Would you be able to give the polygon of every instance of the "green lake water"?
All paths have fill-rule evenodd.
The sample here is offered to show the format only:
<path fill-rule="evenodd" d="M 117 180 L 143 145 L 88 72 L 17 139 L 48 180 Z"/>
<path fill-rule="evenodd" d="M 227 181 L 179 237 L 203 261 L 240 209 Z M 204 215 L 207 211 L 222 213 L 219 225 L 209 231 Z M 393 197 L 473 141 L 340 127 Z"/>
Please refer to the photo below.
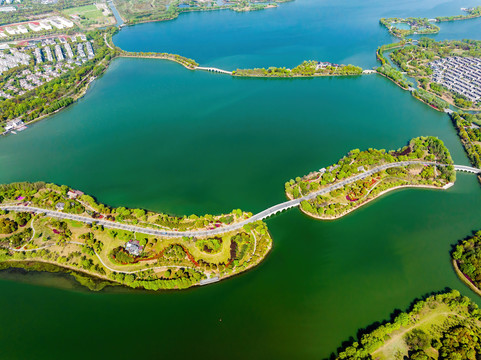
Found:
<path fill-rule="evenodd" d="M 405 309 L 415 298 L 447 288 L 456 288 L 480 304 L 479 298 L 458 280 L 450 264 L 449 252 L 452 245 L 481 227 L 481 188 L 474 175 L 458 174 L 456 185 L 447 191 L 408 189 L 392 193 L 337 221 L 325 222 L 311 220 L 295 209 L 266 220 L 274 241 L 273 250 L 261 265 L 249 272 L 212 285 L 185 291 L 153 293 L 116 288 L 96 293 L 85 291 L 63 276 L 49 274 L 0 272 L 0 359 L 118 358 L 189 359 L 320 359 L 328 357 L 343 342 L 371 323 L 387 319 L 394 309 Z M 175 214 L 222 213 L 238 207 L 255 213 L 284 200 L 283 187 L 287 180 L 333 163 L 352 148 L 398 148 L 415 136 L 436 135 L 447 144 L 457 164 L 469 164 L 448 116 L 430 109 L 384 78 L 376 76 L 290 80 L 237 79 L 221 75 L 186 70 L 178 64 L 155 60 L 118 59 L 79 103 L 17 135 L 0 139 L 0 182 L 45 180 L 77 188 L 112 206 L 141 207 Z M 188 15 L 201 22 L 218 21 L 220 12 Z M 442 5 L 434 15 L 444 15 L 462 6 L 457 1 Z M 300 1 L 286 5 L 293 9 L 314 7 L 311 1 Z M 389 2 L 382 11 L 395 17 L 396 3 Z M 180 27 L 178 21 L 140 26 Z M 379 4 L 373 1 L 365 5 L 371 8 L 376 18 Z M 361 29 L 365 21 L 358 17 L 351 20 Z M 327 2 L 320 1 L 318 10 L 331 9 Z M 377 36 L 385 36 L 379 26 Z"/>

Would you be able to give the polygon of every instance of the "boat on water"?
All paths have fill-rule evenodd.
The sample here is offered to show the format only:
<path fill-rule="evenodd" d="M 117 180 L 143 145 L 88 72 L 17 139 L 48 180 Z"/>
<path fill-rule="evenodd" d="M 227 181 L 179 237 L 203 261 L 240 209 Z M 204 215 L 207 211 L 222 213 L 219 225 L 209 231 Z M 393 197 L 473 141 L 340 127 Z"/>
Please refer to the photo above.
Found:
<path fill-rule="evenodd" d="M 28 126 L 23 125 L 23 126 L 17 128 L 16 130 L 18 131 L 22 131 L 28 128 L 26 127 Z"/>
<path fill-rule="evenodd" d="M 14 131 L 11 131 L 12 134 L 18 134 Z"/>

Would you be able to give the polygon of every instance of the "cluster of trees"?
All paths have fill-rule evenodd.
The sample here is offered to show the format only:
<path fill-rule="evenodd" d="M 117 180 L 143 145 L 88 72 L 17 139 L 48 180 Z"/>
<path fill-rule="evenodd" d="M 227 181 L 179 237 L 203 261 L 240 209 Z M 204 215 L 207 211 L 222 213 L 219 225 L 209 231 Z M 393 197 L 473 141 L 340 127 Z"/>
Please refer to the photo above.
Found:
<path fill-rule="evenodd" d="M 136 258 L 133 256 L 127 253 L 123 247 L 117 247 L 113 249 L 112 249 L 109 255 L 115 262 L 122 264 L 130 264 L 135 262 Z"/>
<path fill-rule="evenodd" d="M 405 19 L 401 18 L 381 18 L 380 23 L 386 27 L 392 35 L 402 38 L 414 34 L 433 34 L 439 32 L 440 28 L 438 26 L 431 24 L 427 18 L 420 18 L 410 17 Z M 404 29 L 396 27 L 396 24 L 405 24 L 409 26 L 409 29 Z"/>
<path fill-rule="evenodd" d="M 403 89 L 407 90 L 408 88 L 413 86 L 412 82 L 408 81 L 402 72 L 398 70 L 393 67 L 388 63 L 385 63 L 385 64 L 381 66 L 376 69 L 378 73 L 382 74 L 392 80 L 396 83 L 400 85 Z"/>
<path fill-rule="evenodd" d="M 143 288 L 148 290 L 171 289 L 185 289 L 197 283 L 206 276 L 198 272 L 188 269 L 179 269 L 174 273 L 169 275 L 169 279 L 161 279 L 152 274 L 145 279 L 141 277 L 143 273 L 135 274 L 112 273 L 108 276 L 113 280 L 134 288 Z"/>
<path fill-rule="evenodd" d="M 478 231 L 471 237 L 460 242 L 452 253 L 452 258 L 456 261 L 461 272 L 466 275 L 471 282 L 479 289 L 481 289 L 481 231 Z"/>
<path fill-rule="evenodd" d="M 478 325 L 480 318 L 480 312 L 477 305 L 468 298 L 463 296 L 458 291 L 454 290 L 447 293 L 431 296 L 426 299 L 415 302 L 409 311 L 393 316 L 391 321 L 366 331 L 361 331 L 358 340 L 343 346 L 337 355 L 335 359 L 347 359 L 358 360 L 371 359 L 371 354 L 389 340 L 395 331 L 407 329 L 407 333 L 402 340 L 404 350 L 402 355 L 411 359 L 431 359 L 430 354 L 439 353 L 439 359 L 478 359 L 481 355 L 480 342 L 481 331 Z M 434 324 L 430 326 L 429 331 L 424 331 L 416 326 L 425 319 L 442 307 L 456 315 L 454 316 L 445 315 L 445 321 L 440 324 Z"/>
<path fill-rule="evenodd" d="M 0 218 L 0 233 L 3 234 L 9 234 L 16 231 L 18 229 L 18 225 L 14 220 L 7 218 Z"/>
<path fill-rule="evenodd" d="M 363 69 L 353 65 L 343 65 L 337 66 L 331 64 L 321 68 L 317 68 L 318 62 L 316 61 L 306 61 L 292 69 L 274 67 L 270 67 L 267 69 L 263 68 L 249 69 L 238 69 L 232 73 L 234 76 L 247 77 L 301 77 L 324 76 L 341 76 L 358 75 L 362 74 Z"/>
<path fill-rule="evenodd" d="M 430 93 L 425 90 L 421 89 L 418 89 L 413 92 L 413 96 L 418 99 L 439 110 L 443 110 L 449 107 L 449 104 L 444 100 L 437 97 L 437 96 Z"/>
<path fill-rule="evenodd" d="M 458 113 L 456 112 L 451 114 L 451 118 L 457 130 L 467 154 L 473 166 L 481 168 L 481 147 L 478 143 L 481 142 L 481 132 L 480 128 L 481 124 L 481 114 L 476 115 L 467 113 Z"/>
<path fill-rule="evenodd" d="M 204 252 L 211 253 L 218 253 L 221 251 L 222 247 L 222 242 L 223 244 L 222 238 L 218 237 L 214 238 L 202 239 L 198 239 L 195 243 L 197 248 L 202 251 Z"/>
<path fill-rule="evenodd" d="M 12 235 L 6 238 L 2 239 L 2 242 L 8 243 L 10 247 L 17 247 L 21 246 L 25 242 L 30 240 L 32 236 L 33 232 L 31 228 L 28 228 L 20 232 Z"/>

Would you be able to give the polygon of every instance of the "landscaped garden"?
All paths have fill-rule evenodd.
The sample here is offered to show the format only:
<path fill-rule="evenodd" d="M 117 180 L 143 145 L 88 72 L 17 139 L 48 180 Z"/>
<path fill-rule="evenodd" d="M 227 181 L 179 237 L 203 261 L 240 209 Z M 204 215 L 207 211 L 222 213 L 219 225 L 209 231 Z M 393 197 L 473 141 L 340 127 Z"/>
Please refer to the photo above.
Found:
<path fill-rule="evenodd" d="M 107 220 L 111 223 L 141 226 L 147 229 L 156 229 L 192 231 L 215 229 L 247 219 L 251 215 L 235 209 L 231 214 L 179 217 L 156 213 L 142 209 L 112 208 L 98 203 L 91 197 L 69 187 L 42 183 L 17 183 L 0 186 L 0 205 L 22 205 L 84 216 L 93 220 L 93 224 L 67 219 L 57 219 L 45 213 L 35 213 L 4 210 L 0 210 L 0 260 L 2 268 L 15 267 L 38 268 L 41 263 L 47 271 L 64 271 L 87 275 L 96 279 L 83 282 L 95 290 L 109 284 L 121 284 L 137 288 L 154 289 L 177 289 L 202 284 L 202 280 L 216 280 L 228 277 L 253 267 L 265 258 L 271 247 L 272 241 L 265 223 L 260 221 L 247 224 L 235 230 L 222 232 L 214 237 L 209 235 L 189 236 L 155 236 L 144 233 L 105 227 L 94 220 Z"/>
<path fill-rule="evenodd" d="M 370 149 L 363 151 L 356 149 L 351 151 L 336 164 L 313 172 L 305 176 L 292 179 L 284 185 L 288 199 L 296 199 L 310 196 L 301 202 L 300 207 L 303 212 L 313 217 L 321 219 L 332 219 L 342 216 L 390 190 L 401 187 L 412 186 L 438 188 L 442 188 L 455 181 L 455 173 L 451 156 L 441 140 L 434 137 L 420 137 L 411 140 L 408 145 L 395 151 Z M 394 164 L 403 161 L 411 161 L 409 165 L 387 167 L 376 171 L 371 171 L 386 164 Z M 358 180 L 351 182 L 345 181 L 354 176 L 359 176 Z M 322 191 L 331 188 L 333 189 L 328 191 Z M 434 164 L 445 164 L 439 166 Z"/>

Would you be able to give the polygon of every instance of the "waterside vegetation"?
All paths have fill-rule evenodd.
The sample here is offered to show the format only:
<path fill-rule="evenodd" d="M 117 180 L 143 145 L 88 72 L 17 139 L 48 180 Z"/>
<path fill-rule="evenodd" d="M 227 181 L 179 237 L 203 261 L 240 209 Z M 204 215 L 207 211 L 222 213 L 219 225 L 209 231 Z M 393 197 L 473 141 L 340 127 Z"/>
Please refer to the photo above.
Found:
<path fill-rule="evenodd" d="M 329 192 L 301 202 L 300 207 L 303 212 L 310 216 L 320 219 L 332 219 L 340 217 L 354 210 L 390 190 L 403 187 L 419 187 L 442 188 L 449 184 L 454 182 L 456 177 L 451 156 L 448 150 L 442 141 L 434 137 L 420 137 L 411 140 L 408 145 L 396 151 L 390 151 L 370 149 L 363 151 L 356 149 L 352 150 L 336 164 L 311 173 L 301 178 L 292 179 L 285 184 L 286 195 L 290 199 L 300 198 L 318 192 L 327 187 L 340 183 L 344 180 L 371 170 L 383 165 L 405 161 L 418 161 L 421 163 L 383 169 L 357 181 L 342 186 Z M 427 165 L 420 162 L 435 162 L 445 166 Z"/>
<path fill-rule="evenodd" d="M 27 270 L 31 265 L 38 269 L 38 263 L 45 263 L 71 271 L 85 274 L 105 282 L 152 290 L 163 289 L 179 289 L 219 280 L 237 274 L 253 267 L 262 261 L 272 247 L 272 240 L 265 224 L 261 221 L 250 223 L 236 230 L 227 230 L 215 236 L 156 236 L 125 230 L 105 228 L 94 221 L 93 224 L 67 219 L 56 219 L 44 213 L 35 213 L 0 210 L 0 262 L 3 267 L 19 267 L 19 261 Z M 66 213 L 86 216 L 92 219 L 102 219 L 121 224 L 127 224 L 154 229 L 188 231 L 215 229 L 244 220 L 252 215 L 237 209 L 226 215 L 195 215 L 179 217 L 161 214 L 141 209 L 113 208 L 97 203 L 94 198 L 64 186 L 41 183 L 15 183 L 0 186 L 0 205 L 24 205 Z"/>
<path fill-rule="evenodd" d="M 425 299 L 414 302 L 408 311 L 393 314 L 390 321 L 361 332 L 361 336 L 356 340 L 343 347 L 334 358 L 355 360 L 372 359 L 384 360 L 395 359 L 430 360 L 453 359 L 478 359 L 481 355 L 481 313 L 477 305 L 457 291 L 453 290 L 449 292 L 430 296 Z"/>
<path fill-rule="evenodd" d="M 438 42 L 429 38 L 421 38 L 417 44 L 406 43 L 400 48 L 393 50 L 390 56 L 393 62 L 404 72 L 409 76 L 413 77 L 417 80 L 419 87 L 417 97 L 421 99 L 440 110 L 447 108 L 450 104 L 460 108 L 473 110 L 480 109 L 479 105 L 473 103 L 462 96 L 433 81 L 432 76 L 433 70 L 428 64 L 432 62 L 444 58 L 457 56 L 477 58 L 481 57 L 481 41 L 473 40 L 449 40 Z M 401 81 L 393 78 L 393 80 L 401 84 Z M 427 93 L 431 93 L 430 97 Z"/>
<path fill-rule="evenodd" d="M 463 240 L 458 243 L 451 254 L 453 260 L 453 264 L 458 275 L 461 279 L 463 281 L 481 296 L 481 231 L 477 231 L 472 237 Z"/>
<path fill-rule="evenodd" d="M 328 63 L 322 63 L 310 60 L 312 61 L 305 61 L 292 69 L 275 67 L 250 69 L 238 69 L 232 73 L 234 76 L 243 77 L 278 77 L 282 78 L 287 77 L 304 77 L 327 76 L 338 76 L 361 75 L 363 70 L 362 68 L 352 65 L 340 65 Z"/>
<path fill-rule="evenodd" d="M 115 5 L 124 22 L 128 25 L 156 21 L 163 21 L 175 19 L 182 13 L 198 11 L 209 11 L 224 10 L 228 9 L 239 12 L 254 11 L 277 7 L 279 3 L 289 2 L 293 0 L 275 0 L 277 1 L 263 0 L 253 2 L 246 0 L 214 1 L 216 0 L 197 1 L 195 0 L 159 0 L 155 1 L 137 0 L 115 0 Z"/>
<path fill-rule="evenodd" d="M 480 17 L 481 15 L 481 6 L 477 6 L 472 8 L 462 9 L 467 13 L 462 15 L 450 16 L 436 17 L 436 21 L 441 22 L 452 21 L 465 20 Z"/>

